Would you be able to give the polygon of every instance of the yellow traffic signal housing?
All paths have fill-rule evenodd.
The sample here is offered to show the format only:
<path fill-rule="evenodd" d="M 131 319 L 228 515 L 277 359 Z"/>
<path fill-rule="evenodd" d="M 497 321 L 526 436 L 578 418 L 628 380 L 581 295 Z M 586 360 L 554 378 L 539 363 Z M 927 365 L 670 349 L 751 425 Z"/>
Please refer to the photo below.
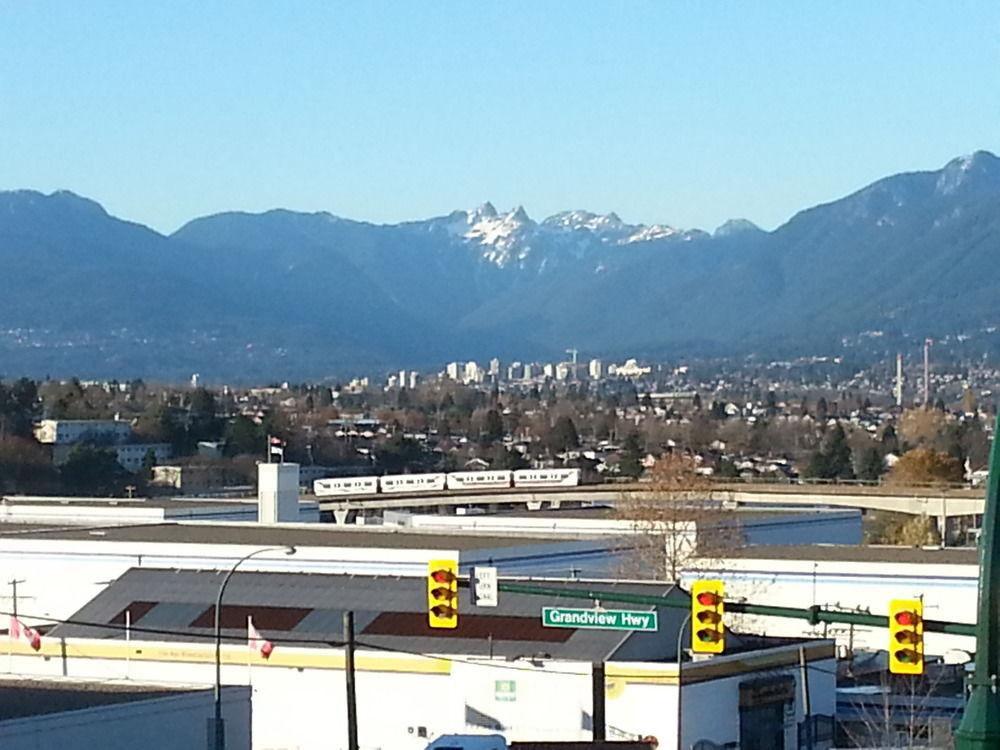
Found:
<path fill-rule="evenodd" d="M 691 583 L 691 620 L 692 650 L 697 653 L 723 653 L 725 645 L 725 628 L 723 620 L 724 610 L 724 583 L 720 580 L 698 580 Z"/>
<path fill-rule="evenodd" d="M 889 668 L 891 673 L 916 675 L 924 672 L 924 626 L 922 601 L 915 599 L 910 600 L 891 600 L 889 610 Z"/>
<path fill-rule="evenodd" d="M 455 629 L 458 624 L 458 565 L 456 560 L 431 560 L 428 565 L 427 588 L 428 610 L 428 620 L 431 628 Z"/>

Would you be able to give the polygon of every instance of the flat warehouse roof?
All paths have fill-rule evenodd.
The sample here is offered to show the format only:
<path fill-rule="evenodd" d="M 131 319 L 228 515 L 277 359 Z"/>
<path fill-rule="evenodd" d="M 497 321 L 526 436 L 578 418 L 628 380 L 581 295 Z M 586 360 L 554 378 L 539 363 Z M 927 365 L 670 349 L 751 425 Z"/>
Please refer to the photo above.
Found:
<path fill-rule="evenodd" d="M 547 538 L 445 533 L 430 531 L 401 531 L 394 528 L 372 527 L 365 530 L 346 529 L 332 524 L 307 524 L 297 525 L 221 524 L 198 522 L 194 523 L 164 523 L 89 527 L 36 524 L 0 523 L 0 543 L 7 538 L 128 541 L 133 542 L 162 542 L 212 544 L 240 544 L 260 546 L 274 546 L 287 545 L 327 547 L 379 547 L 409 549 L 420 549 L 446 546 L 451 549 L 470 550 L 529 546 L 574 541 L 558 537 Z"/>
<path fill-rule="evenodd" d="M 423 579 L 388 576 L 239 572 L 232 576 L 219 617 L 226 641 L 246 643 L 248 616 L 264 637 L 280 646 L 341 647 L 344 611 L 354 611 L 359 647 L 422 654 L 464 654 L 505 656 L 509 658 L 557 658 L 592 661 L 616 657 L 642 661 L 674 658 L 677 632 L 687 614 L 686 608 L 633 605 L 612 607 L 647 613 L 657 611 L 660 626 L 655 632 L 542 626 L 541 607 L 556 606 L 595 611 L 595 603 L 575 598 L 502 592 L 496 608 L 474 608 L 468 588 L 459 589 L 459 626 L 453 630 L 433 630 L 427 625 L 427 589 Z M 193 641 L 209 643 L 214 635 L 214 604 L 224 573 L 133 567 L 64 623 L 56 625 L 45 637 L 123 639 L 126 611 L 129 615 L 132 639 L 152 641 Z M 686 596 L 669 584 L 618 582 L 550 582 L 543 584 L 553 589 L 585 586 L 599 591 L 637 593 L 686 602 Z"/>
<path fill-rule="evenodd" d="M 978 554 L 975 548 L 930 548 L 864 545 L 837 545 L 817 544 L 812 545 L 750 546 L 726 550 L 724 557 L 737 558 L 770 559 L 816 561 L 874 562 L 931 564 L 978 565 Z"/>
<path fill-rule="evenodd" d="M 15 679 L 1 679 L 0 684 L 0 721 L 62 712 L 191 692 L 191 688 L 146 685 L 139 683 L 134 684 L 67 680 Z"/>

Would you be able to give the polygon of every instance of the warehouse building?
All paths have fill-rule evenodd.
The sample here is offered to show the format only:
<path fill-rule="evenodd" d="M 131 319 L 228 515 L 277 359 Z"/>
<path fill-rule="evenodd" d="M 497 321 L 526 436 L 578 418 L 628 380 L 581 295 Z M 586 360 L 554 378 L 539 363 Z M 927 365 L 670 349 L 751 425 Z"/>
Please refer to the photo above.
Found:
<path fill-rule="evenodd" d="M 541 607 L 593 607 L 568 597 L 501 593 L 498 608 L 474 609 L 463 594 L 457 630 L 430 630 L 427 625 L 425 581 L 413 577 L 250 572 L 233 575 L 220 614 L 225 642 L 221 654 L 223 682 L 253 689 L 253 748 L 297 747 L 301 749 L 346 747 L 343 613 L 354 611 L 357 639 L 357 701 L 361 746 L 420 750 L 437 735 L 460 732 L 500 732 L 510 740 L 585 740 L 593 731 L 592 669 L 595 662 L 605 664 L 604 698 L 607 733 L 610 740 L 656 736 L 660 748 L 676 748 L 679 733 L 684 745 L 796 748 L 805 726 L 813 727 L 816 749 L 830 748 L 835 700 L 834 643 L 729 635 L 726 654 L 692 661 L 685 654 L 686 594 L 663 584 L 585 582 L 586 586 L 613 596 L 616 592 L 652 595 L 680 606 L 629 605 L 629 609 L 658 618 L 655 632 L 543 626 Z M 195 570 L 130 569 L 71 617 L 44 634 L 39 652 L 17 641 L 11 657 L 14 671 L 38 676 L 64 674 L 77 679 L 212 683 L 214 679 L 213 607 L 223 574 Z M 248 644 L 247 618 L 273 647 L 268 657 Z M 580 582 L 548 581 L 550 587 L 580 587 Z M 804 689 L 809 693 L 810 717 L 805 716 Z M 686 659 L 678 664 L 678 641 Z"/>

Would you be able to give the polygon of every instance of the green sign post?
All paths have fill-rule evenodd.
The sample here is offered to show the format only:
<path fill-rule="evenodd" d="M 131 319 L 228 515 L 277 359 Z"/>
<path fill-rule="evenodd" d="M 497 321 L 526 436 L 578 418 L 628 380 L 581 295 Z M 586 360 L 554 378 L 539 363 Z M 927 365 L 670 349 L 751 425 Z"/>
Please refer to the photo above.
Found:
<path fill-rule="evenodd" d="M 658 630 L 658 620 L 656 611 L 611 610 L 549 607 L 543 607 L 542 612 L 542 624 L 546 627 L 644 631 L 653 632 Z"/>
<path fill-rule="evenodd" d="M 1000 476 L 1000 415 L 998 415 L 992 444 L 988 485 L 985 502 L 985 511 L 979 543 L 979 557 L 980 567 L 975 669 L 971 682 L 971 690 L 959 728 L 955 736 L 956 750 L 983 750 L 1000 747 L 1000 694 L 998 690 L 998 674 L 1000 670 L 1000 546 Z"/>

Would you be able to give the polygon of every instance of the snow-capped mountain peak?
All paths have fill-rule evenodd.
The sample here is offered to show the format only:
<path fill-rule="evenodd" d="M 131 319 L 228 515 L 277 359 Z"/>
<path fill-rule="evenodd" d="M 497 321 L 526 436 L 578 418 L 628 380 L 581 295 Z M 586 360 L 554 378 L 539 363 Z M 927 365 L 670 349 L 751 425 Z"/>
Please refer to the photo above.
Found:
<path fill-rule="evenodd" d="M 606 215 L 600 215 L 587 211 L 578 210 L 561 212 L 546 219 L 542 224 L 547 229 L 562 231 L 581 231 L 600 232 L 617 231 L 625 226 L 621 219 L 613 212 Z"/>

